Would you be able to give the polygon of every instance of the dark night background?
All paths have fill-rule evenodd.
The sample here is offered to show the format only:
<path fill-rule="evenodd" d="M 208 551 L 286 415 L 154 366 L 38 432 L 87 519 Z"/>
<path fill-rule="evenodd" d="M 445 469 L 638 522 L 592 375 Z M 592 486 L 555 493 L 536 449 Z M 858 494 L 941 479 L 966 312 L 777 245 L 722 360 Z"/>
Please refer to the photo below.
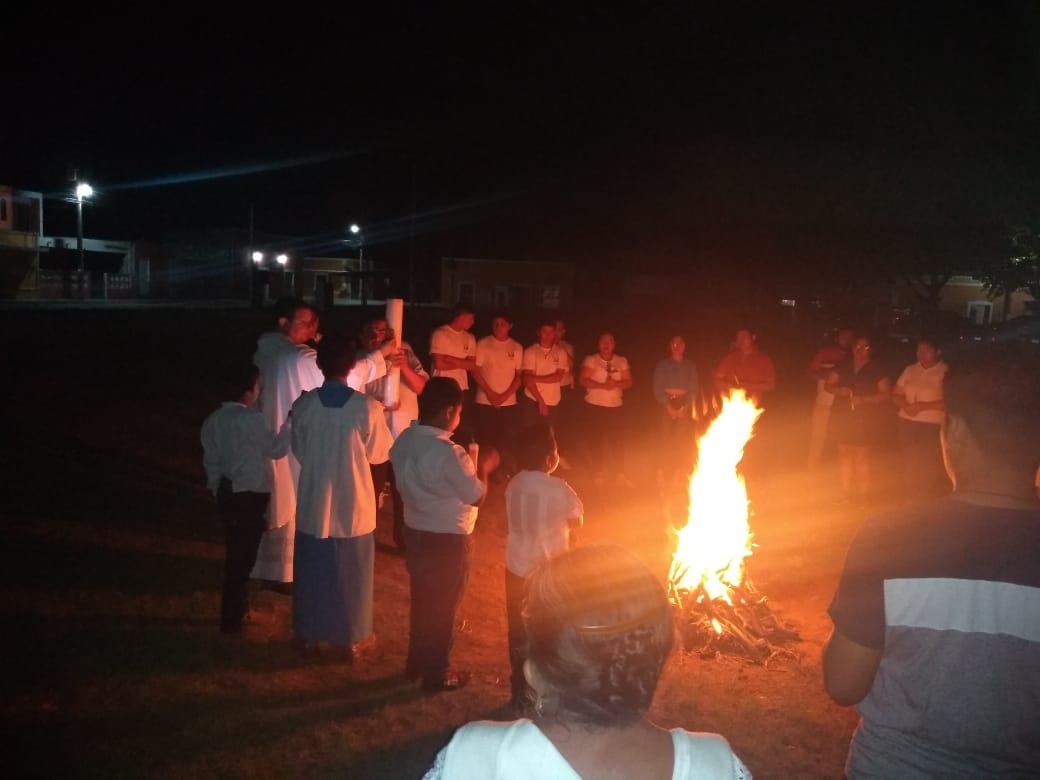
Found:
<path fill-rule="evenodd" d="M 778 277 L 866 261 L 882 239 L 907 251 L 957 254 L 1006 219 L 1037 212 L 1040 192 L 1040 11 L 1034 2 L 993 2 L 834 4 L 833 8 L 787 3 L 675 4 L 609 9 L 525 4 L 509 11 L 455 13 L 430 5 L 373 11 L 362 5 L 331 11 L 292 7 L 121 12 L 111 16 L 93 6 L 76 8 L 9 28 L 8 95 L 0 128 L 0 182 L 48 193 L 45 233 L 71 235 L 75 209 L 62 201 L 73 166 L 99 191 L 85 218 L 87 236 L 156 240 L 177 227 L 247 227 L 251 208 L 256 230 L 325 239 L 354 220 L 367 226 L 366 252 L 385 262 L 433 262 L 442 255 L 567 260 L 584 267 L 701 268 L 706 275 L 732 273 L 733 264 Z"/>

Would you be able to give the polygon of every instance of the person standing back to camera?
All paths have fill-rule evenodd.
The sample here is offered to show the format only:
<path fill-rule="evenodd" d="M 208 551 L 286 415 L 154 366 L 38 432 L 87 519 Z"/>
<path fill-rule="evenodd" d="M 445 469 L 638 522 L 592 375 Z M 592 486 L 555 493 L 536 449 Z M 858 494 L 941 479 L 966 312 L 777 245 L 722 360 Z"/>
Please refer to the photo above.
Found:
<path fill-rule="evenodd" d="M 225 633 L 239 633 L 248 610 L 248 581 L 266 525 L 266 517 L 274 475 L 274 463 L 285 458 L 290 446 L 290 426 L 287 421 L 278 433 L 273 432 L 255 406 L 259 393 L 259 372 L 256 365 L 234 366 L 230 379 L 234 400 L 225 402 L 205 419 L 200 432 L 207 486 L 217 499 L 219 514 L 225 531 L 225 557 L 220 628 Z"/>
<path fill-rule="evenodd" d="M 505 585 L 509 652 L 511 667 L 511 704 L 516 711 L 526 710 L 526 684 L 523 667 L 526 656 L 526 638 L 522 616 L 522 606 L 529 576 L 545 560 L 568 549 L 573 541 L 573 534 L 582 524 L 584 508 L 576 493 L 565 481 L 552 475 L 557 468 L 560 460 L 553 428 L 543 423 L 525 430 L 518 441 L 519 466 L 521 470 L 511 479 L 505 490 L 507 524 Z"/>
<path fill-rule="evenodd" d="M 488 474 L 498 467 L 499 457 L 494 448 L 486 447 L 475 464 L 466 450 L 450 439 L 462 416 L 463 394 L 455 379 L 435 376 L 428 381 L 419 397 L 419 419 L 399 436 L 391 448 L 390 457 L 404 506 L 406 561 L 410 585 L 409 643 L 405 674 L 409 680 L 422 680 L 422 687 L 429 692 L 456 690 L 466 684 L 467 676 L 449 664 L 455 634 L 456 616 L 468 582 L 477 509 L 487 493 Z"/>
<path fill-rule="evenodd" d="M 721 735 L 658 728 L 645 717 L 675 638 L 672 607 L 659 580 L 635 555 L 616 545 L 591 545 L 573 549 L 548 560 L 532 575 L 525 610 L 529 657 L 524 670 L 536 695 L 535 718 L 505 722 L 478 721 L 462 726 L 438 756 L 423 780 L 508 780 L 528 778 L 563 780 L 602 777 L 654 780 L 712 778 L 740 780 L 752 776 Z"/>

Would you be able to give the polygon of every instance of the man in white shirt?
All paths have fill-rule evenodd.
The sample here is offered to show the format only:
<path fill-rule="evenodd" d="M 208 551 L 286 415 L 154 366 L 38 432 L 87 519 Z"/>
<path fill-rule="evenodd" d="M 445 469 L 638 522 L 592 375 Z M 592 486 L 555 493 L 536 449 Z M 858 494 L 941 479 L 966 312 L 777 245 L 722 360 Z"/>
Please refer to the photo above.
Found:
<path fill-rule="evenodd" d="M 320 386 L 324 379 L 316 363 L 316 352 L 308 343 L 318 338 L 319 315 L 314 307 L 297 298 L 285 298 L 276 304 L 277 330 L 260 335 L 253 361 L 260 371 L 260 391 L 258 407 L 272 431 L 281 430 L 295 401 L 303 392 Z M 271 495 L 267 518 L 267 530 L 262 539 L 252 577 L 264 581 L 267 586 L 282 591 L 290 591 L 293 578 L 293 550 L 295 531 L 296 495 L 300 465 L 291 451 L 287 457 L 275 461 Z"/>
<path fill-rule="evenodd" d="M 948 369 L 935 342 L 929 338 L 920 338 L 916 350 L 917 362 L 906 367 L 898 379 L 892 392 L 892 398 L 898 409 L 898 431 L 903 463 L 902 472 L 907 498 L 926 499 L 950 492 L 951 485 L 943 463 L 939 432 L 945 415 L 943 383 Z"/>
<path fill-rule="evenodd" d="M 573 369 L 566 351 L 557 343 L 555 318 L 547 318 L 540 323 L 537 332 L 537 342 L 524 350 L 522 364 L 524 392 L 522 396 L 525 400 L 522 415 L 524 428 L 539 422 L 550 424 L 554 429 L 558 423 L 558 409 L 561 399 L 561 384 Z"/>
<path fill-rule="evenodd" d="M 486 448 L 475 465 L 465 449 L 452 442 L 451 434 L 458 426 L 462 409 L 462 392 L 453 378 L 435 377 L 429 380 L 419 398 L 419 420 L 400 435 L 391 449 L 390 457 L 404 504 L 406 562 L 410 580 L 410 627 L 406 674 L 410 680 L 422 680 L 423 689 L 432 692 L 462 688 L 468 678 L 450 665 L 450 653 L 454 638 L 457 611 L 466 589 L 473 549 L 473 533 L 478 507 L 486 494 L 488 474 L 497 467 L 499 459 L 493 448 Z"/>
<path fill-rule="evenodd" d="M 453 436 L 454 441 L 466 444 L 474 440 L 474 425 L 470 389 L 469 374 L 478 371 L 475 359 L 476 339 L 470 331 L 475 321 L 474 311 L 470 305 L 460 301 L 451 311 L 451 318 L 448 323 L 437 328 L 431 335 L 429 352 L 432 364 L 432 377 L 452 377 L 462 390 L 464 399 L 462 418 Z"/>
<path fill-rule="evenodd" d="M 508 461 L 511 440 L 515 434 L 519 423 L 517 416 L 518 408 L 516 395 L 521 383 L 521 374 L 523 347 L 509 336 L 513 323 L 509 315 L 503 311 L 492 318 L 492 333 L 476 343 L 476 364 L 479 370 L 473 375 L 477 385 L 475 397 L 477 440 L 480 444 L 494 446 Z M 510 474 L 516 469 L 506 469 Z"/>

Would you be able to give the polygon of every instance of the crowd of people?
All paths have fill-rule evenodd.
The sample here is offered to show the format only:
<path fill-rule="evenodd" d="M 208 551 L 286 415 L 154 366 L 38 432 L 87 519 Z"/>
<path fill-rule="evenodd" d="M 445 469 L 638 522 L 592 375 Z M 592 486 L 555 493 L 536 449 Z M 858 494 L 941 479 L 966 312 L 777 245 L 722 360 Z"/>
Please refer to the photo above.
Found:
<path fill-rule="evenodd" d="M 498 777 L 593 777 L 609 766 L 621 777 L 751 777 L 721 736 L 661 730 L 645 719 L 674 636 L 671 608 L 660 582 L 635 556 L 619 547 L 575 544 L 585 514 L 581 497 L 556 475 L 566 452 L 585 442 L 594 485 L 628 486 L 621 408 L 634 376 L 611 331 L 599 334 L 596 351 L 577 364 L 562 320 L 545 319 L 526 348 L 511 335 L 515 323 L 507 312 L 494 315 L 489 335 L 475 339 L 473 309 L 461 303 L 429 340 L 430 372 L 382 317 L 366 322 L 361 334 L 318 334 L 319 314 L 313 306 L 294 299 L 280 304 L 275 331 L 260 336 L 252 365 L 234 366 L 228 399 L 202 426 L 204 465 L 225 528 L 226 556 L 220 627 L 229 634 L 242 631 L 250 576 L 292 594 L 294 640 L 303 656 L 336 652 L 351 662 L 371 647 L 376 519 L 381 493 L 392 503 L 395 543 L 404 557 L 411 587 L 406 675 L 428 693 L 458 690 L 469 677 L 451 661 L 458 611 L 468 582 L 477 514 L 496 472 L 505 483 L 506 544 L 504 585 L 513 723 L 474 723 L 458 731 L 427 776 L 432 779 L 486 776 L 487 766 L 510 767 Z M 988 367 L 950 371 L 932 340 L 918 342 L 916 360 L 892 383 L 873 358 L 870 338 L 843 329 L 808 365 L 818 388 L 808 429 L 810 469 L 821 465 L 828 440 L 836 443 L 843 500 L 865 500 L 871 487 L 871 454 L 889 412 L 895 417 L 908 490 L 940 498 L 941 503 L 866 524 L 855 540 L 830 611 L 835 629 L 824 658 L 825 689 L 841 704 L 859 704 L 863 722 L 850 751 L 849 776 L 951 776 L 965 767 L 987 775 L 1038 767 L 1040 752 L 1032 737 L 1040 689 L 1040 582 L 1034 562 L 1040 551 L 1040 520 L 1034 488 L 1040 374 L 1006 367 L 999 391 Z M 741 329 L 704 389 L 683 337 L 673 334 L 653 371 L 652 390 L 660 421 L 655 467 L 661 486 L 682 484 L 694 465 L 697 409 L 702 394 L 742 391 L 765 407 L 778 377 L 751 329 Z M 973 732 L 960 701 L 968 700 L 991 724 Z M 986 677 L 971 674 L 975 657 L 997 658 Z M 394 402 L 385 390 L 390 380 L 400 383 Z M 943 707 L 918 706 L 937 694 Z"/>

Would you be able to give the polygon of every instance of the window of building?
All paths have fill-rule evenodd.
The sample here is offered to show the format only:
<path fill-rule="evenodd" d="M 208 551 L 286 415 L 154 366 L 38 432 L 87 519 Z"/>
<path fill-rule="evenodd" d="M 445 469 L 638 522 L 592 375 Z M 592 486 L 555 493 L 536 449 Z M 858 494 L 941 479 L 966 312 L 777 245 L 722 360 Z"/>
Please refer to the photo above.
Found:
<path fill-rule="evenodd" d="M 8 213 L 7 198 L 0 198 L 0 222 L 6 223 L 8 218 Z"/>
<path fill-rule="evenodd" d="M 470 282 L 460 282 L 458 285 L 458 293 L 457 300 L 460 302 L 465 302 L 472 305 L 474 302 L 474 284 Z"/>
<path fill-rule="evenodd" d="M 560 305 L 560 289 L 559 285 L 544 285 L 542 291 L 542 307 L 550 309 L 558 309 Z"/>

